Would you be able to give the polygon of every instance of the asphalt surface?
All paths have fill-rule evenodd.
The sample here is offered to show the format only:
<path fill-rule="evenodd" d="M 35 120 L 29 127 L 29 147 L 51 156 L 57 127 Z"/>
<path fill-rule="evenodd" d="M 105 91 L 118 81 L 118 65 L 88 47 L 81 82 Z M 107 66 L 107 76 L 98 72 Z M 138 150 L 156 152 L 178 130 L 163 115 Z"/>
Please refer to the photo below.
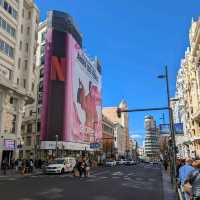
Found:
<path fill-rule="evenodd" d="M 121 166 L 101 168 L 94 170 L 89 178 L 83 178 L 81 179 L 72 177 L 70 174 L 60 175 L 41 175 L 26 177 L 13 177 L 5 179 L 0 179 L 0 199 L 3 200 L 163 200 L 163 193 L 161 173 L 160 168 L 150 165 L 140 164 L 136 166 Z"/>

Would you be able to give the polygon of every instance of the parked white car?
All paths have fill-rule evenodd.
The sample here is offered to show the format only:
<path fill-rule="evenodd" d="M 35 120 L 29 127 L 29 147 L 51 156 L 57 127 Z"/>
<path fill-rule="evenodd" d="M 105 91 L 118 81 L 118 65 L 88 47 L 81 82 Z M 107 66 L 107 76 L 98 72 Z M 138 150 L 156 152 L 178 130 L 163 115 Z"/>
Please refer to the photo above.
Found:
<path fill-rule="evenodd" d="M 126 163 L 126 160 L 122 159 L 120 160 L 118 160 L 117 163 L 118 165 L 122 165 Z"/>
<path fill-rule="evenodd" d="M 126 163 L 124 164 L 129 165 L 136 165 L 137 164 L 136 161 L 132 160 L 126 160 Z"/>
<path fill-rule="evenodd" d="M 105 165 L 108 166 L 113 167 L 111 166 L 116 166 L 116 161 L 114 160 L 106 160 Z"/>
<path fill-rule="evenodd" d="M 66 157 L 64 158 L 58 158 L 50 162 L 45 168 L 45 173 L 48 174 L 61 174 L 67 172 L 72 172 L 76 164 L 76 162 L 75 158 L 71 157 Z"/>

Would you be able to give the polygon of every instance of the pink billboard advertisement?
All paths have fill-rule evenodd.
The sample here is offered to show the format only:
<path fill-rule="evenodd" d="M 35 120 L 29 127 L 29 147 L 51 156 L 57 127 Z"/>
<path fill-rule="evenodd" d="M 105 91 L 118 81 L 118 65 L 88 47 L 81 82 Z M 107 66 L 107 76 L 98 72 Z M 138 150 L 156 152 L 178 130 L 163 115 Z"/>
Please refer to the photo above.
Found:
<path fill-rule="evenodd" d="M 48 28 L 46 37 L 45 58 L 43 89 L 43 98 L 41 122 L 41 132 L 40 136 L 41 144 L 41 149 L 54 149 L 56 137 L 61 142 L 65 149 L 75 149 L 79 150 L 84 149 L 86 144 L 87 145 L 100 142 L 102 135 L 101 97 L 101 73 L 98 69 L 98 61 L 89 59 L 83 51 L 74 36 L 69 32 L 56 30 L 52 28 Z"/>
<path fill-rule="evenodd" d="M 65 108 L 65 141 L 80 141 L 90 143 L 97 142 L 101 139 L 102 135 L 102 129 L 101 106 L 101 76 L 98 71 L 94 61 L 92 63 L 82 51 L 79 46 L 74 39 L 72 35 L 68 34 L 68 55 L 67 66 L 68 71 L 67 76 L 67 84 L 66 91 L 68 104 Z"/>

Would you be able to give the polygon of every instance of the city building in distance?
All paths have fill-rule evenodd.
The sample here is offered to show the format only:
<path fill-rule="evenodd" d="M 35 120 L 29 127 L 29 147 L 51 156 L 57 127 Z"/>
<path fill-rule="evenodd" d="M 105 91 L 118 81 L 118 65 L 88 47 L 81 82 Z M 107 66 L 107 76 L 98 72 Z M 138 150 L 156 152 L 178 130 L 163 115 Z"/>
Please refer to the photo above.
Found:
<path fill-rule="evenodd" d="M 150 116 L 145 116 L 145 129 L 146 133 L 145 140 L 144 148 L 145 158 L 146 159 L 150 161 L 159 160 L 160 158 L 160 150 L 159 141 L 159 137 L 156 126 L 156 121 L 155 123 L 154 117 L 149 115 Z"/>

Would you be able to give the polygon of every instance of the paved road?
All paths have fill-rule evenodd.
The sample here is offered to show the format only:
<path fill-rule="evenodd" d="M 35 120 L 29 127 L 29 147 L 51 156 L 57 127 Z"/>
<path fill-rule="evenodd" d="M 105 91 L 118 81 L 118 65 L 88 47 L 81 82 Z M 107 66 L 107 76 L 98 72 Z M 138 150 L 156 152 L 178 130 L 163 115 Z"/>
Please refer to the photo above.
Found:
<path fill-rule="evenodd" d="M 136 166 L 118 166 L 110 168 L 104 168 L 93 171 L 91 177 L 84 179 L 74 178 L 70 175 L 66 174 L 61 176 L 53 175 L 44 175 L 34 176 L 22 178 L 10 178 L 6 180 L 0 178 L 0 199 L 5 200 L 80 200 L 149 200 L 163 200 L 162 184 L 161 177 L 161 173 L 159 169 L 150 165 L 143 165 L 141 164 Z"/>

